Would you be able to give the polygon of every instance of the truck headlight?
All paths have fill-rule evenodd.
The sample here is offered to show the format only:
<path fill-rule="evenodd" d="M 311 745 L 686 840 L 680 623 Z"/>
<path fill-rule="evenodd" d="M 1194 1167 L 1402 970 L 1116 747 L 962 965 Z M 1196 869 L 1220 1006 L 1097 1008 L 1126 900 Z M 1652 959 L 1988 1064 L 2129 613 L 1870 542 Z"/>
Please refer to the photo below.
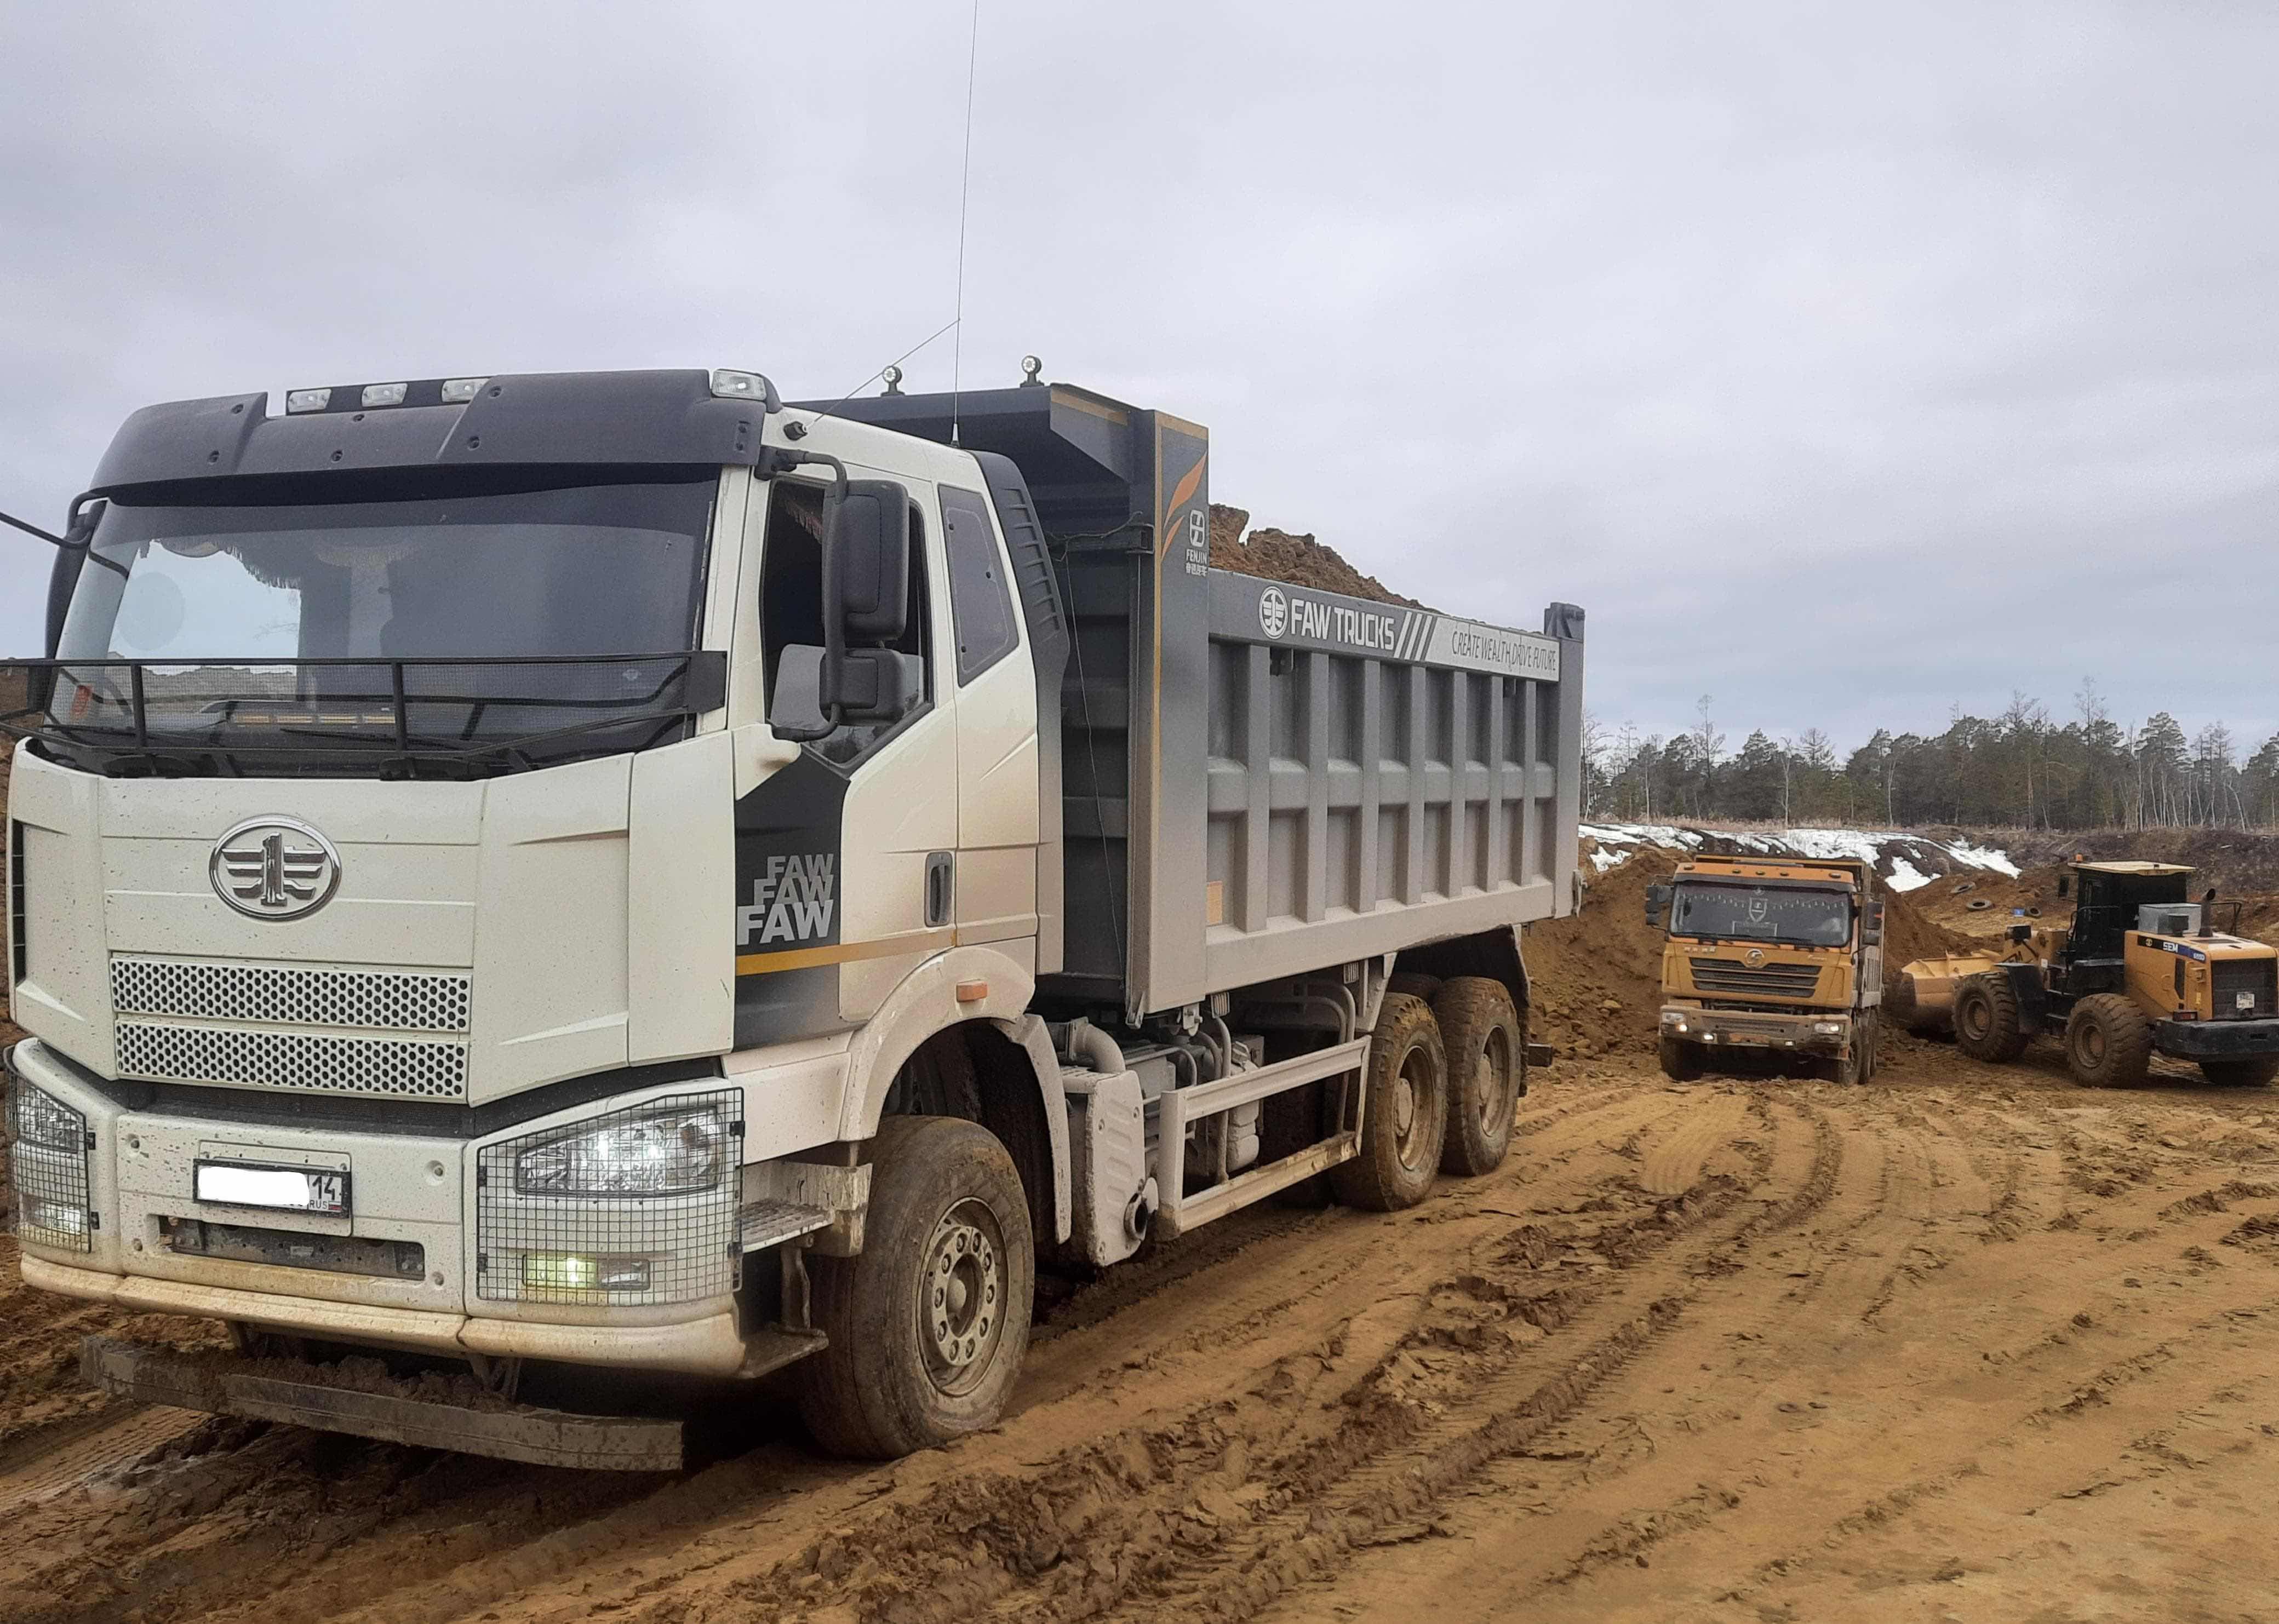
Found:
<path fill-rule="evenodd" d="M 480 1145 L 476 1150 L 475 1295 L 485 1300 L 618 1306 L 664 1305 L 715 1298 L 734 1290 L 741 1260 L 741 1088 L 669 1096 Z"/>
<path fill-rule="evenodd" d="M 1812 1030 L 1816 1035 L 1828 1036 L 1837 1036 L 1841 1034 L 1843 1028 L 1839 1022 L 1814 1022 Z"/>
<path fill-rule="evenodd" d="M 595 1126 L 519 1153 L 514 1164 L 517 1191 L 528 1195 L 648 1197 L 691 1194 L 714 1188 L 723 1176 L 729 1122 L 720 1107 L 673 1107 L 618 1114 Z"/>
<path fill-rule="evenodd" d="M 82 1114 L 34 1085 L 9 1067 L 7 1120 L 12 1141 L 9 1149 L 10 1175 L 16 1195 L 19 1237 L 33 1244 L 80 1252 L 90 1251 L 96 1222 L 90 1207 L 88 1121 Z"/>

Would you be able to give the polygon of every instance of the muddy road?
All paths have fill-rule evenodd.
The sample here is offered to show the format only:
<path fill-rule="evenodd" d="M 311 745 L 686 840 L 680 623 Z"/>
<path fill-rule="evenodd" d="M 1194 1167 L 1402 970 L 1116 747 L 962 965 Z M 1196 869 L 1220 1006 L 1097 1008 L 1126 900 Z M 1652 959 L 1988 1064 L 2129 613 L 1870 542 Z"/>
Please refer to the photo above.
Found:
<path fill-rule="evenodd" d="M 1415 1620 L 2270 1619 L 2279 1565 L 2267 1520 L 2279 1496 L 2279 1098 L 2167 1076 L 2135 1092 L 2089 1093 L 2042 1061 L 1991 1072 L 1936 1046 L 1906 1043 L 1876 1084 L 1712 1081 L 1675 1090 L 1628 1058 L 1543 1076 L 1508 1168 L 1394 1217 L 1280 1207 L 1237 1216 L 1051 1304 L 1015 1413 L 992 1435 L 886 1467 L 820 1461 L 766 1405 L 721 1433 L 717 1462 L 678 1479 L 578 1476 L 154 1409 L 97 1408 L 76 1391 L 68 1347 L 106 1316 L 17 1290 L 4 1300 L 7 1385 L 0 1390 L 0 1616 L 17 1620 L 535 1620 L 1252 1619 Z M 143 1321 L 138 1334 L 196 1339 L 189 1321 Z"/>

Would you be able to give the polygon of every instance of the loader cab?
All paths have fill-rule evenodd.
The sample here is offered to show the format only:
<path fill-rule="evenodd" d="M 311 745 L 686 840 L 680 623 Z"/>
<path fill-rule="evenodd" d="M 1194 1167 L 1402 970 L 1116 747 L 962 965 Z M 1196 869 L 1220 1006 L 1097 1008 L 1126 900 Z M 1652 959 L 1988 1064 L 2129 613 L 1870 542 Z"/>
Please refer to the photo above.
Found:
<path fill-rule="evenodd" d="M 2182 866 L 2138 862 L 2072 863 L 2068 877 L 2076 897 L 2074 918 L 2062 954 L 2068 991 L 2078 995 L 2121 987 L 2127 938 L 2139 928 L 2143 909 L 2186 907 L 2191 869 Z"/>

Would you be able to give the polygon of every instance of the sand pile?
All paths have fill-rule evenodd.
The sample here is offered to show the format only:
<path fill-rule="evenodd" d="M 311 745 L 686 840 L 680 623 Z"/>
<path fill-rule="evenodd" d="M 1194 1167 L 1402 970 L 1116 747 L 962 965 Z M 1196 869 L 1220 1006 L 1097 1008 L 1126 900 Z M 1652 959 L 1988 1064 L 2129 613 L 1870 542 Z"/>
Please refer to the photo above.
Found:
<path fill-rule="evenodd" d="M 1652 1053 L 1656 1040 L 1662 932 L 1644 921 L 1646 887 L 1668 880 L 1677 864 L 1675 854 L 1648 849 L 1592 881 L 1577 915 L 1528 926 L 1523 948 L 1533 991 L 1530 1037 L 1551 1044 L 1562 1059 Z"/>
<path fill-rule="evenodd" d="M 1338 552 L 1308 534 L 1295 534 L 1271 528 L 1246 532 L 1250 516 L 1247 510 L 1214 502 L 1210 510 L 1210 561 L 1213 567 L 1256 577 L 1363 599 L 1419 608 L 1425 606 L 1393 592 L 1347 563 Z"/>

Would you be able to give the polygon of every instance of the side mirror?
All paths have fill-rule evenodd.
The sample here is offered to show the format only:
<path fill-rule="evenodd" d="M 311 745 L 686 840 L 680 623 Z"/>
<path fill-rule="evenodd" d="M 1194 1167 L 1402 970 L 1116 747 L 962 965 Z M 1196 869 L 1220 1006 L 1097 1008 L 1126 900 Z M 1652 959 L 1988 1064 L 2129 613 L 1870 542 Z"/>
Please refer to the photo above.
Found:
<path fill-rule="evenodd" d="M 1662 924 L 1667 915 L 1672 893 L 1672 887 L 1666 885 L 1657 885 L 1647 887 L 1645 901 L 1646 923 L 1651 927 L 1658 927 Z"/>
<path fill-rule="evenodd" d="M 891 643 L 901 639 L 907 628 L 909 548 L 909 497 L 902 485 L 888 480 L 850 480 L 844 495 L 834 505 L 825 548 L 825 611 L 835 618 L 847 641 L 861 644 Z"/>
<path fill-rule="evenodd" d="M 856 649 L 843 651 L 835 718 L 822 701 L 826 650 L 809 645 L 789 645 L 782 650 L 771 690 L 768 722 L 779 739 L 808 743 L 825 739 L 841 724 L 896 722 L 916 707 L 923 693 L 923 664 L 917 657 L 886 649 Z"/>

